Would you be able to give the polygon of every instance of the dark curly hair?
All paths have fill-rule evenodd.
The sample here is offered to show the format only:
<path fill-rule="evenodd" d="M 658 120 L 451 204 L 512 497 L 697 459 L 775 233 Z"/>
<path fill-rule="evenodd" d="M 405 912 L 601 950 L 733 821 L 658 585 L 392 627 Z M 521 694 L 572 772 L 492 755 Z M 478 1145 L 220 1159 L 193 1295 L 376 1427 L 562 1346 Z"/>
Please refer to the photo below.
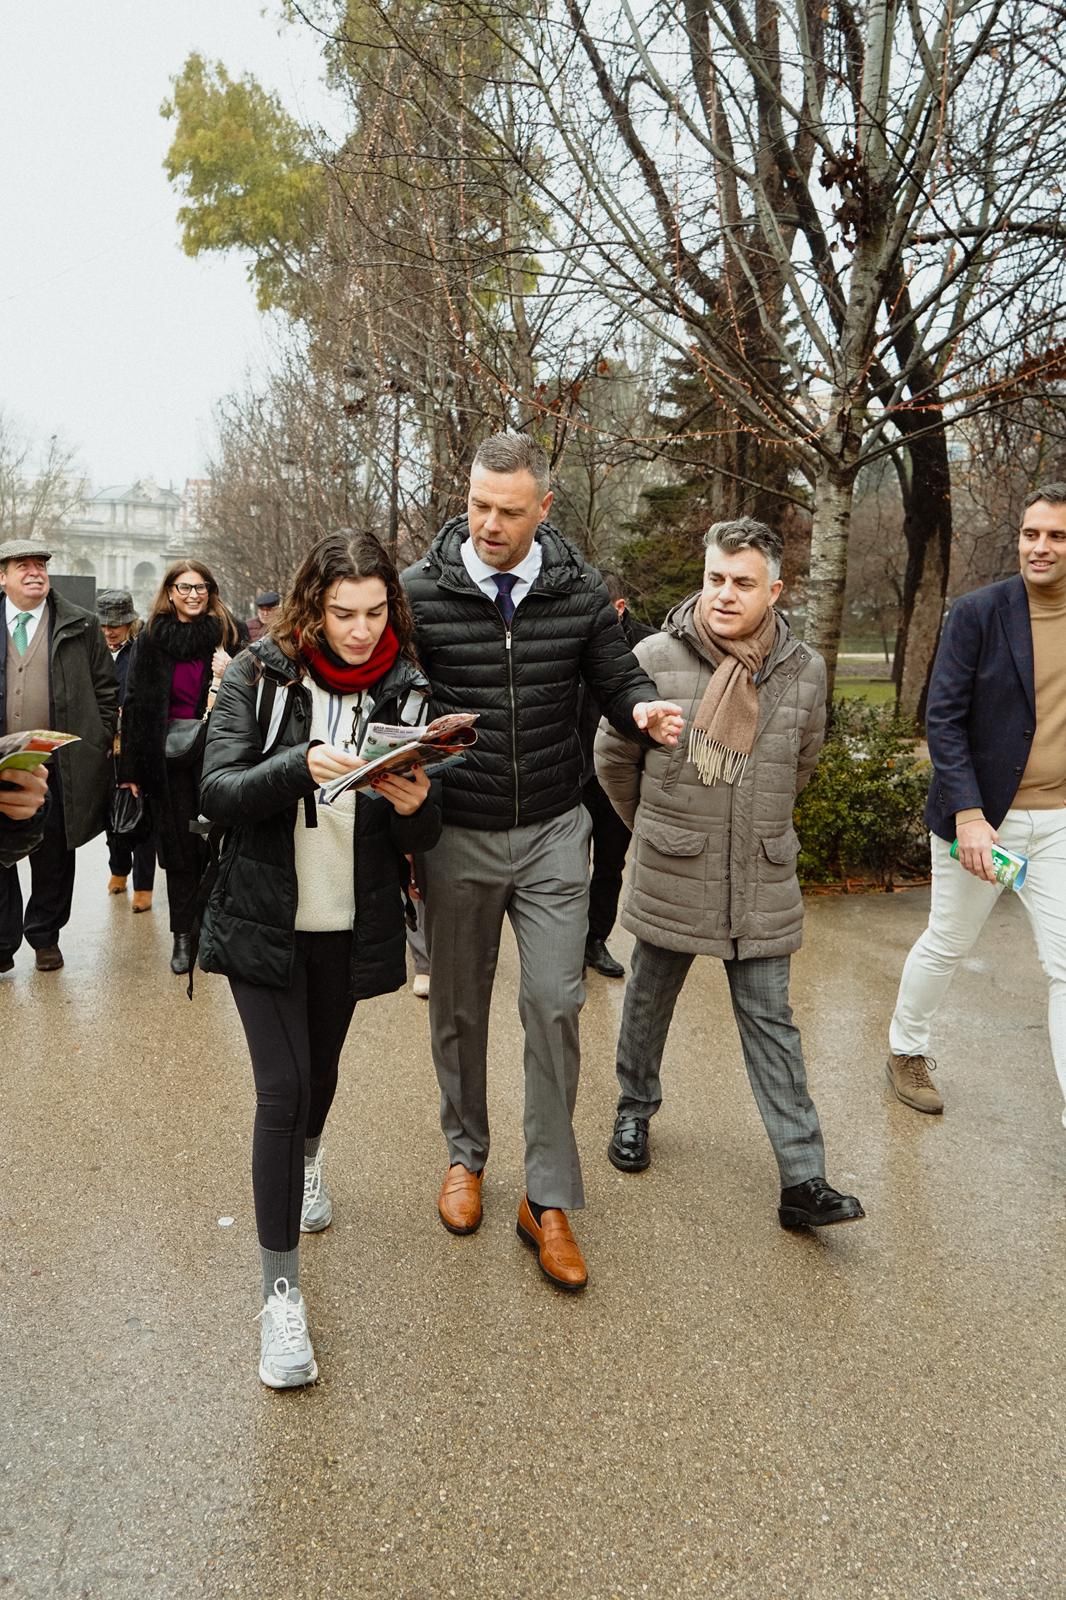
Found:
<path fill-rule="evenodd" d="M 387 591 L 389 621 L 398 640 L 401 654 L 415 662 L 413 617 L 396 568 L 381 542 L 371 534 L 343 528 L 316 541 L 294 574 L 277 616 L 268 631 L 281 650 L 290 660 L 298 660 L 300 644 L 321 647 L 326 597 L 332 585 L 347 580 L 381 579 Z"/>

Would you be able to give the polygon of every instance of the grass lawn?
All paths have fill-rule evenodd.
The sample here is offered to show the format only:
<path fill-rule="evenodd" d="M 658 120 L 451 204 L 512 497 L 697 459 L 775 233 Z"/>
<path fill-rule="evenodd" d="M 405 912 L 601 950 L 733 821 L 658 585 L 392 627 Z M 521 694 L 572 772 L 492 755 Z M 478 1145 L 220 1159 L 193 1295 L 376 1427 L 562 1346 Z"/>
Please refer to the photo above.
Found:
<path fill-rule="evenodd" d="M 858 678 L 842 679 L 837 677 L 834 694 L 834 698 L 861 698 L 872 704 L 891 704 L 895 698 L 895 688 L 891 681 L 874 680 Z"/>

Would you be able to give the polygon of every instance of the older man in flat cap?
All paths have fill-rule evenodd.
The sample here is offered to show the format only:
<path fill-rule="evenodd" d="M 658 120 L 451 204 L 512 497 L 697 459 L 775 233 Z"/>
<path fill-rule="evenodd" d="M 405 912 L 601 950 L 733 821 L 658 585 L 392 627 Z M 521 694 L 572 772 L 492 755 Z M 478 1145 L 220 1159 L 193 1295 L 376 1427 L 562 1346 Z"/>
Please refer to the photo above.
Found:
<path fill-rule="evenodd" d="M 79 735 L 79 740 L 56 752 L 49 764 L 51 802 L 46 815 L 43 840 L 30 857 L 31 896 L 24 910 L 17 869 L 0 869 L 0 973 L 12 970 L 15 953 L 24 937 L 35 952 L 37 971 L 52 972 L 64 965 L 58 939 L 71 914 L 76 848 L 101 832 L 105 824 L 118 691 L 114 668 L 95 616 L 51 591 L 48 569 L 51 552 L 39 539 L 10 540 L 0 543 L 0 617 L 0 731 L 8 733 L 48 727 Z"/>
<path fill-rule="evenodd" d="M 256 595 L 256 616 L 244 625 L 249 643 L 258 641 L 278 617 L 281 600 L 280 594 L 273 590 L 265 590 Z"/>

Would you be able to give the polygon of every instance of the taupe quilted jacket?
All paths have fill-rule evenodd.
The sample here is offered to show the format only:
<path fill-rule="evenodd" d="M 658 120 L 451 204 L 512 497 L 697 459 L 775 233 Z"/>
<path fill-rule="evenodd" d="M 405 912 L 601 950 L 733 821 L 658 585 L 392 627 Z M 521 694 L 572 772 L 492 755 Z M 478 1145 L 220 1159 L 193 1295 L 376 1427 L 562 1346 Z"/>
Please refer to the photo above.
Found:
<path fill-rule="evenodd" d="M 799 842 L 791 821 L 795 798 L 812 774 L 825 735 L 825 664 L 813 650 L 793 638 L 785 621 L 778 617 L 776 641 L 758 684 L 760 710 L 756 740 L 743 777 L 736 785 L 703 785 L 687 755 L 687 727 L 696 713 L 713 670 L 691 625 L 696 595 L 680 603 L 667 617 L 663 631 L 638 643 L 634 654 L 656 683 L 659 697 L 682 705 L 686 729 L 676 750 L 644 750 L 601 722 L 594 751 L 598 780 L 634 836 L 629 856 L 629 884 L 621 921 L 625 927 L 645 941 L 668 949 L 744 959 L 788 954 L 799 948 L 802 936 L 802 900 L 795 868 Z"/>

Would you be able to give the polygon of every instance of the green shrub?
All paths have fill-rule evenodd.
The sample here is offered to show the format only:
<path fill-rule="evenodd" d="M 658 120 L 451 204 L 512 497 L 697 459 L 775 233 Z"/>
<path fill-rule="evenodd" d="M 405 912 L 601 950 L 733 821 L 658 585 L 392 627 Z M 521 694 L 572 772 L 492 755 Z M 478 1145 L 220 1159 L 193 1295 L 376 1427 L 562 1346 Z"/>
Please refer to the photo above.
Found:
<path fill-rule="evenodd" d="M 929 763 L 915 754 L 917 731 L 909 721 L 899 718 L 892 707 L 870 705 L 856 699 L 835 702 L 829 731 L 816 772 L 796 804 L 795 824 L 801 843 L 798 867 L 801 882 L 812 884 L 843 882 L 850 878 L 871 879 L 890 891 L 897 876 L 925 876 L 927 869 L 926 829 L 921 819 L 930 775 Z"/>

